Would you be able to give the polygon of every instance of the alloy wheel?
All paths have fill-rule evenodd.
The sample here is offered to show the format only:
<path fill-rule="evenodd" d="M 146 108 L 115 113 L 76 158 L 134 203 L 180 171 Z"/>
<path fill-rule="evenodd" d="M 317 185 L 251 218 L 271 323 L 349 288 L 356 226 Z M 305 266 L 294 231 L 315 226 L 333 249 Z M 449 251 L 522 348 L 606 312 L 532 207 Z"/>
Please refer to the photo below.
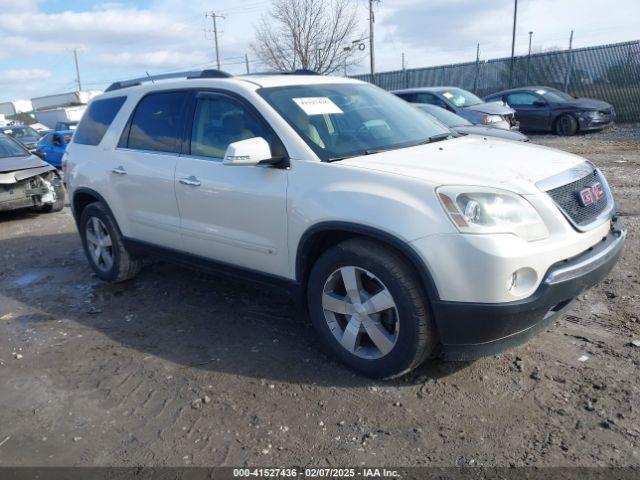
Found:
<path fill-rule="evenodd" d="M 88 249 L 93 262 L 98 269 L 105 272 L 110 270 L 113 265 L 113 251 L 112 240 L 106 227 L 102 221 L 96 217 L 91 217 L 87 223 L 85 230 Z"/>
<path fill-rule="evenodd" d="M 361 358 L 372 360 L 381 358 L 389 353 L 397 342 L 399 330 L 399 318 L 395 302 L 389 290 L 377 277 L 367 270 L 356 266 L 343 266 L 332 273 L 325 283 L 322 295 L 322 303 L 325 319 L 330 330 L 340 345 L 351 353 Z"/>

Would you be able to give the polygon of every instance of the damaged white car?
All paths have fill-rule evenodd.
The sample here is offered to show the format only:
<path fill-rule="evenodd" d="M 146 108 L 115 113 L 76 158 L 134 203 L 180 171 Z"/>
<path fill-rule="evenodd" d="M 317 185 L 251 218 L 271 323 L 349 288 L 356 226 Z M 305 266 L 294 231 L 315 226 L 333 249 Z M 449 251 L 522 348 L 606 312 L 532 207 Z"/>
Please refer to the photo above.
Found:
<path fill-rule="evenodd" d="M 44 212 L 55 212 L 63 209 L 65 198 L 64 189 L 59 172 L 52 166 L 33 155 L 15 140 L 3 134 L 0 134 L 0 212 L 25 208 L 29 208 Z"/>

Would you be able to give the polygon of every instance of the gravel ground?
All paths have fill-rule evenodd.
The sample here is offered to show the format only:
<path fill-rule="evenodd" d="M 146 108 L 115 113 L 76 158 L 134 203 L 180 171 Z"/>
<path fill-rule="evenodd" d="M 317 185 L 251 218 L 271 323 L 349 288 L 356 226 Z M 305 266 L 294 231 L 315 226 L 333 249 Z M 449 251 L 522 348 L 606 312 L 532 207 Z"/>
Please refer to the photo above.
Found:
<path fill-rule="evenodd" d="M 326 356 L 318 346 L 308 321 L 284 295 L 226 278 L 209 276 L 164 263 L 149 263 L 137 279 L 124 285 L 106 285 L 93 277 L 85 261 L 69 209 L 48 216 L 23 212 L 0 215 L 0 414 L 0 465 L 156 465 L 299 465 L 338 466 L 352 465 L 619 466 L 640 465 L 640 349 L 630 342 L 640 339 L 639 231 L 640 227 L 640 129 L 637 125 L 571 138 L 532 136 L 532 141 L 587 156 L 603 169 L 610 180 L 630 236 L 620 262 L 606 281 L 580 297 L 573 312 L 520 348 L 472 363 L 433 362 L 394 382 L 375 382 L 354 374 Z"/>

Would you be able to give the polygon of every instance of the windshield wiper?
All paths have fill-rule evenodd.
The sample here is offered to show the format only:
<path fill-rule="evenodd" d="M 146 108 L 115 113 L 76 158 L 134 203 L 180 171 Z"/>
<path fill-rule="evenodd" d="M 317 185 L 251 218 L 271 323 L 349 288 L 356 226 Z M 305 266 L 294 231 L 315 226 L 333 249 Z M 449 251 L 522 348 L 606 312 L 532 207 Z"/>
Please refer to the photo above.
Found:
<path fill-rule="evenodd" d="M 455 137 L 450 133 L 444 133 L 435 135 L 429 137 L 426 143 L 432 143 L 449 139 Z"/>

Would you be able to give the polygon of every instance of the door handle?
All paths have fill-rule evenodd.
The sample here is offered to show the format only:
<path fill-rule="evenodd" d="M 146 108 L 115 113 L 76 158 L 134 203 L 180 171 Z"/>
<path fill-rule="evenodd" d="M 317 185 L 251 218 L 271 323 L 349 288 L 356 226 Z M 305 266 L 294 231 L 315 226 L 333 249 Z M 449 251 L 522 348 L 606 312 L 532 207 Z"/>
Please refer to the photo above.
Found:
<path fill-rule="evenodd" d="M 181 178 L 179 181 L 180 184 L 192 186 L 198 187 L 196 186 L 201 186 L 201 181 L 199 180 L 194 176 L 192 176 L 185 178 Z"/>
<path fill-rule="evenodd" d="M 127 173 L 123 166 L 119 166 L 117 167 L 112 169 L 112 173 L 120 175 L 124 175 Z"/>

